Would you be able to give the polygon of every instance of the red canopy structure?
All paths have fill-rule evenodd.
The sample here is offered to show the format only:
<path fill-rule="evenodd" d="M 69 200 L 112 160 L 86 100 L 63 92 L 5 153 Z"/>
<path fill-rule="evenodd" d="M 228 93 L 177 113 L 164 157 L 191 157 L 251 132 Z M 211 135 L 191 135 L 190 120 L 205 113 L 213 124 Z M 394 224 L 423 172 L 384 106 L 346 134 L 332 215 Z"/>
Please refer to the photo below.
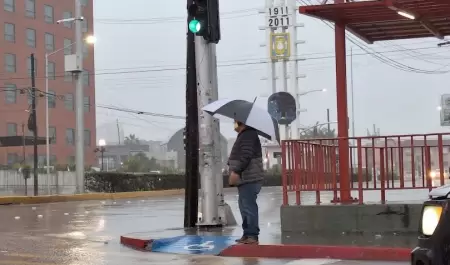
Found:
<path fill-rule="evenodd" d="M 401 0 L 355 1 L 335 0 L 333 4 L 326 4 L 327 0 L 324 0 L 324 4 L 320 5 L 300 6 L 299 13 L 335 23 L 336 82 L 337 102 L 339 149 L 340 202 L 354 202 L 350 195 L 350 189 L 348 121 L 346 66 L 346 46 L 345 33 L 346 29 L 369 44 L 379 41 L 394 40 L 414 38 L 435 37 L 441 39 L 450 34 L 450 0 Z"/>

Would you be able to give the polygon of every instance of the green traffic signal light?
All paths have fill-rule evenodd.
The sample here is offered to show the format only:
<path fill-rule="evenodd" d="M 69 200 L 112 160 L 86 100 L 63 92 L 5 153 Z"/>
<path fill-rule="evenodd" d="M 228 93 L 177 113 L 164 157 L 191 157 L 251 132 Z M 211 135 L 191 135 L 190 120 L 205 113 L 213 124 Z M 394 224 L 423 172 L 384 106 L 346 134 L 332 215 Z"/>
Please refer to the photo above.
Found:
<path fill-rule="evenodd" d="M 194 19 L 189 22 L 189 26 L 188 26 L 190 31 L 195 34 L 196 33 L 198 33 L 202 28 L 201 22 L 195 19 Z"/>

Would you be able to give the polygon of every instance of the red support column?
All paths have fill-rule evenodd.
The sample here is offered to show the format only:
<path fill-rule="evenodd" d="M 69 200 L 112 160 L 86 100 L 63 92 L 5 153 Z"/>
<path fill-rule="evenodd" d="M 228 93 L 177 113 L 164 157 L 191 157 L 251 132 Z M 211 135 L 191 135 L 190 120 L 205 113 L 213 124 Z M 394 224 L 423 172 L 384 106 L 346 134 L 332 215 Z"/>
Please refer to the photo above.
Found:
<path fill-rule="evenodd" d="M 345 25 L 344 23 L 335 23 L 335 43 L 336 65 L 336 84 L 337 106 L 337 113 L 338 133 L 339 171 L 340 195 L 341 203 L 349 203 L 353 202 L 350 192 L 350 183 L 351 179 L 349 169 L 350 163 L 349 159 L 348 120 L 347 95 L 346 68 L 346 48 Z M 338 0 L 334 2 L 339 2 Z"/>

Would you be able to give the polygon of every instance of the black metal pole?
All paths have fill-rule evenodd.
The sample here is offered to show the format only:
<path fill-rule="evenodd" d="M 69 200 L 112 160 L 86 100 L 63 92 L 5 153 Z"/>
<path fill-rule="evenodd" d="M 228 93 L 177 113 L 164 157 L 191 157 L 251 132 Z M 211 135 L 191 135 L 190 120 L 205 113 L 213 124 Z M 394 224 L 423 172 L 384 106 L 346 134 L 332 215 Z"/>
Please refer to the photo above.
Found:
<path fill-rule="evenodd" d="M 34 54 L 31 54 L 30 58 L 31 70 L 31 82 L 32 104 L 32 113 L 33 135 L 33 163 L 34 191 L 34 196 L 38 196 L 38 152 L 37 148 L 38 134 L 37 118 L 36 103 L 36 96 L 35 63 L 35 59 Z"/>
<path fill-rule="evenodd" d="M 184 228 L 191 228 L 196 227 L 198 216 L 198 199 L 199 177 L 199 155 L 198 151 L 199 147 L 198 130 L 198 117 L 197 94 L 196 66 L 195 57 L 195 38 L 194 34 L 187 30 L 187 51 L 186 74 L 186 140 L 185 187 Z M 193 3 L 193 0 L 187 0 L 187 8 Z M 192 18 L 188 15 L 187 23 L 192 19 Z"/>
<path fill-rule="evenodd" d="M 25 145 L 26 147 L 25 134 L 25 125 L 26 124 L 22 123 L 22 150 L 23 154 L 22 169 L 22 173 L 24 178 L 25 186 L 25 196 L 29 195 L 28 194 L 28 184 L 27 182 L 29 175 L 25 177 L 26 156 Z"/>
<path fill-rule="evenodd" d="M 104 151 L 106 151 L 102 149 L 100 150 L 101 152 L 101 171 L 104 171 Z"/>
<path fill-rule="evenodd" d="M 327 109 L 327 129 L 329 135 L 331 131 L 330 124 L 330 109 Z M 330 135 L 327 136 L 330 137 Z"/>

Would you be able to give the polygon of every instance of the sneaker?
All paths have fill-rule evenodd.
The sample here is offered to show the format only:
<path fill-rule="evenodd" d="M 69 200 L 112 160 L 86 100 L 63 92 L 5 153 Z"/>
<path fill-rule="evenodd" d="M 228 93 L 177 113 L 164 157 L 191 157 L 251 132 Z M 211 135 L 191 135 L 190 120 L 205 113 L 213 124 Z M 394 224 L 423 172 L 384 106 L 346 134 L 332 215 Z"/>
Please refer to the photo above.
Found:
<path fill-rule="evenodd" d="M 254 245 L 258 245 L 259 243 L 258 238 L 252 237 L 246 237 L 245 239 L 240 241 L 239 243 L 244 244 Z"/>
<path fill-rule="evenodd" d="M 242 236 L 242 237 L 236 240 L 235 241 L 235 242 L 240 243 L 241 243 L 247 239 L 247 236 Z"/>

